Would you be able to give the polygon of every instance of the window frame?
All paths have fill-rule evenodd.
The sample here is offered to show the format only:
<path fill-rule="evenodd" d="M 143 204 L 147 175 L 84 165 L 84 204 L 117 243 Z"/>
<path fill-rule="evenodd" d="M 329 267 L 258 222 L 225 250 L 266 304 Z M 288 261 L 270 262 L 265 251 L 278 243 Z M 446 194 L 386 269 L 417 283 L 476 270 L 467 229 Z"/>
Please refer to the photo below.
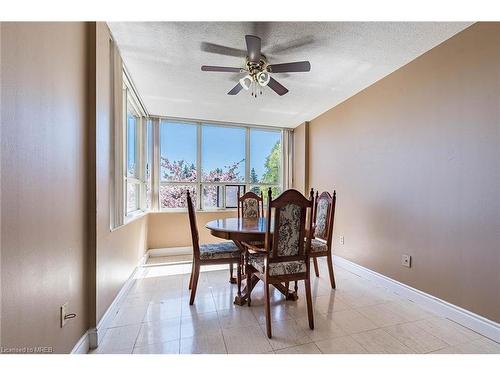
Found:
<path fill-rule="evenodd" d="M 232 124 L 213 121 L 181 119 L 170 117 L 158 117 L 158 127 L 167 126 L 169 122 L 177 124 L 184 124 L 197 127 L 196 138 L 197 149 L 196 162 L 197 177 L 195 182 L 169 181 L 163 181 L 159 177 L 157 195 L 159 212 L 184 212 L 188 208 L 163 208 L 161 204 L 160 195 L 161 187 L 170 185 L 193 186 L 196 190 L 196 205 L 195 209 L 198 211 L 210 212 L 233 211 L 237 210 L 237 207 L 226 207 L 226 186 L 243 186 L 245 191 L 250 191 L 252 187 L 258 186 L 267 187 L 277 187 L 283 192 L 285 156 L 283 144 L 284 140 L 284 128 L 276 128 L 244 124 Z M 211 182 L 204 182 L 201 177 L 202 173 L 202 130 L 203 126 L 227 128 L 227 127 L 245 129 L 245 173 L 243 181 Z M 251 161 L 250 156 L 250 139 L 251 129 L 257 129 L 261 131 L 280 133 L 281 158 L 279 178 L 278 182 L 273 184 L 265 183 L 254 183 L 250 182 Z M 221 197 L 222 207 L 205 207 L 203 200 L 203 188 L 206 186 L 223 186 Z M 157 156 L 153 162 L 161 166 L 161 151 Z M 155 146 L 160 150 L 161 138 L 157 137 Z"/>
<path fill-rule="evenodd" d="M 147 126 L 149 119 L 143 110 L 138 98 L 125 70 L 123 72 L 123 105 L 122 146 L 123 168 L 122 173 L 123 195 L 122 199 L 124 223 L 125 224 L 148 210 L 147 203 L 147 191 L 146 186 L 147 182 L 146 169 L 147 157 L 146 152 L 148 151 L 147 142 Z M 128 176 L 128 119 L 129 111 L 136 119 L 135 131 L 136 137 L 135 145 L 136 149 L 136 165 L 137 171 L 135 176 Z M 138 190 L 138 194 L 137 209 L 128 212 L 128 184 L 134 184 Z"/>

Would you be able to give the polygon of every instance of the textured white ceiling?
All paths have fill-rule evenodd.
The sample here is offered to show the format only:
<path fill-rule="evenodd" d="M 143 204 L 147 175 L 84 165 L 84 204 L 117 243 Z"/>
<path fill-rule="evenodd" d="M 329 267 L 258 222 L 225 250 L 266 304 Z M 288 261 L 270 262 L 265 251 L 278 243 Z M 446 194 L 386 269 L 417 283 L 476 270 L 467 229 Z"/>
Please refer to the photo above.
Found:
<path fill-rule="evenodd" d="M 121 52 L 125 64 L 150 114 L 155 115 L 275 126 L 294 127 L 305 121 L 310 120 L 365 88 L 467 27 L 471 23 L 427 22 L 265 22 L 254 23 L 230 22 L 111 22 L 109 26 Z M 273 74 L 274 78 L 289 89 L 289 93 L 281 97 L 266 87 L 262 96 L 255 99 L 245 90 L 235 96 L 230 96 L 226 94 L 243 74 L 208 72 L 201 72 L 200 65 L 215 65 L 235 67 L 244 67 L 244 57 L 227 56 L 205 51 L 201 47 L 202 41 L 239 49 L 245 49 L 245 34 L 253 34 L 262 38 L 262 49 L 271 64 L 307 60 L 311 61 L 311 73 Z"/>

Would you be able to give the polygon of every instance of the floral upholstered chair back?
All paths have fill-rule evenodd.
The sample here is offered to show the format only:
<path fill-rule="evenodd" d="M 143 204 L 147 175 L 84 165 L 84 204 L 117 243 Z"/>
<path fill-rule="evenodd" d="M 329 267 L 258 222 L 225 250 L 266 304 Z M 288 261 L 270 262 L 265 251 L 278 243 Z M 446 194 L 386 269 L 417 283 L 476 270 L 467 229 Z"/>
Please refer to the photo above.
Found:
<path fill-rule="evenodd" d="M 248 192 L 239 198 L 239 206 L 238 204 L 239 217 L 246 219 L 256 219 L 263 215 L 263 200 L 262 195 L 260 196 L 252 192 Z"/>
<path fill-rule="evenodd" d="M 315 204 L 314 221 L 315 226 L 314 231 L 314 237 L 327 241 L 329 240 L 333 217 L 334 203 L 334 198 L 327 192 L 323 192 L 318 197 L 318 191 L 316 194 Z M 334 195 L 335 198 L 335 192 Z"/>
<path fill-rule="evenodd" d="M 311 245 L 304 241 L 306 230 L 306 222 L 311 223 L 313 202 L 313 195 L 308 199 L 299 192 L 292 189 L 286 191 L 277 198 L 269 203 L 268 214 L 270 218 L 270 209 L 274 207 L 274 230 L 272 242 L 272 247 L 269 243 L 269 240 L 266 241 L 266 248 L 269 248 L 269 257 L 270 261 L 285 261 L 285 263 L 291 263 L 299 261 L 304 261 L 306 257 L 306 246 Z M 309 213 L 309 220 L 305 219 Z M 268 230 L 269 234 L 272 231 Z"/>

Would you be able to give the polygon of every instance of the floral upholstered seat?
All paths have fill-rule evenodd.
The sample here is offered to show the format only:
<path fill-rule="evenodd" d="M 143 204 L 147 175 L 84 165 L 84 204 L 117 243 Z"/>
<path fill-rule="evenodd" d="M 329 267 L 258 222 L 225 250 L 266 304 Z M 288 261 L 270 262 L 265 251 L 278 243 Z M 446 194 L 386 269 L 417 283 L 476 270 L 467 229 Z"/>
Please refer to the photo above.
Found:
<path fill-rule="evenodd" d="M 311 253 L 323 252 L 328 250 L 328 248 L 327 243 L 321 240 L 317 239 L 312 239 L 311 242 L 311 247 L 310 249 Z"/>
<path fill-rule="evenodd" d="M 269 263 L 269 275 L 272 276 L 287 275 L 306 272 L 306 265 L 305 261 L 289 261 L 287 262 Z M 264 272 L 264 257 L 259 254 L 249 254 L 249 264 L 262 273 Z"/>
<path fill-rule="evenodd" d="M 231 240 L 226 242 L 200 245 L 200 259 L 206 260 L 209 259 L 215 259 L 234 258 L 236 259 L 240 257 L 240 250 Z"/>

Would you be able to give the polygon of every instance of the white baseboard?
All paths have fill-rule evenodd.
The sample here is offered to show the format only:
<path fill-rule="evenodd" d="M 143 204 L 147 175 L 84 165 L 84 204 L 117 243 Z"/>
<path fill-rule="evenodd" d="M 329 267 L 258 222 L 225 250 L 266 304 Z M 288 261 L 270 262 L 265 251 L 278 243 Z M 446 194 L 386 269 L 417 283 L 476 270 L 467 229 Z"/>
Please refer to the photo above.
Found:
<path fill-rule="evenodd" d="M 161 257 L 166 256 L 183 255 L 187 255 L 192 254 L 193 250 L 192 251 L 192 247 L 188 246 L 189 247 L 179 247 L 165 248 L 149 249 L 147 253 L 148 253 L 149 257 Z"/>
<path fill-rule="evenodd" d="M 89 352 L 90 348 L 90 340 L 89 331 L 86 331 L 84 334 L 75 345 L 71 351 L 70 354 L 86 354 Z"/>
<path fill-rule="evenodd" d="M 146 252 L 122 287 L 111 304 L 106 311 L 98 323 L 96 327 L 93 327 L 86 332 L 75 346 L 75 347 L 71 353 L 88 353 L 89 350 L 97 348 L 103 337 L 103 332 L 106 326 L 110 324 L 117 314 L 119 307 L 123 298 L 128 292 L 132 286 L 137 273 L 141 271 L 141 266 L 146 264 L 149 254 Z M 74 350 L 78 348 L 78 352 Z"/>
<path fill-rule="evenodd" d="M 353 273 L 370 280 L 409 299 L 430 311 L 445 317 L 477 332 L 497 342 L 500 342 L 500 324 L 467 310 L 419 290 L 395 280 L 364 267 L 350 261 L 344 258 L 333 255 L 334 262 L 341 267 Z"/>

